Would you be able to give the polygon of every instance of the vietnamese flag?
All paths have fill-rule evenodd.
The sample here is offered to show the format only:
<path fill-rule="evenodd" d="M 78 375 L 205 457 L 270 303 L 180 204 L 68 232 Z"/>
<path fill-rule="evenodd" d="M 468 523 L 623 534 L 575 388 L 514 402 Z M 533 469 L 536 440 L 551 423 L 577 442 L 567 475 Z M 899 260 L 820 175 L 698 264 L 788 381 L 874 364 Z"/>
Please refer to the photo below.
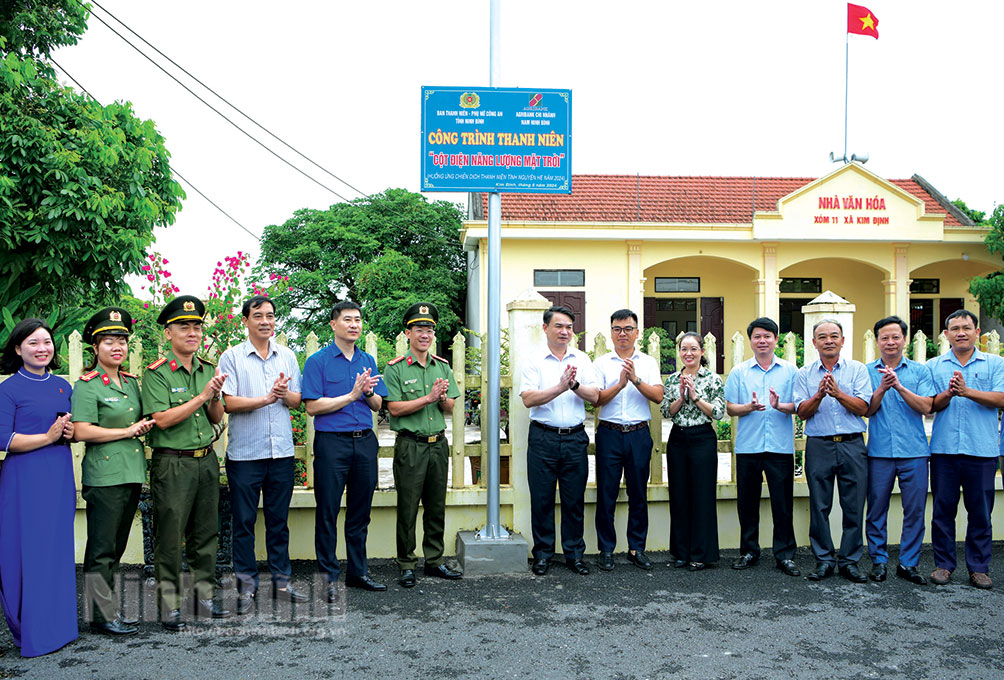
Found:
<path fill-rule="evenodd" d="M 848 3 L 848 24 L 847 31 L 851 34 L 858 34 L 872 37 L 878 39 L 879 35 L 877 29 L 879 21 L 870 10 L 863 6 Z"/>

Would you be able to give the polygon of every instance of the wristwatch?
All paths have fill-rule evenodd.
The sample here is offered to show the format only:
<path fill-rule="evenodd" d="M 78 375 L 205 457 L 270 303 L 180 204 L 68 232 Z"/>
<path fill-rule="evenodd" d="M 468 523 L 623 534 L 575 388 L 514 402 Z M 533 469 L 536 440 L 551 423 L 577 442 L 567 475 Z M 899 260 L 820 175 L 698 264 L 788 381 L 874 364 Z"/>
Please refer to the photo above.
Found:
<path fill-rule="evenodd" d="M 375 393 L 374 391 L 369 391 L 371 392 L 364 392 L 362 393 L 364 397 L 368 399 L 369 398 L 373 397 Z"/>
<path fill-rule="evenodd" d="M 641 378 L 637 376 L 634 382 L 634 383 L 636 386 L 640 386 L 642 383 L 643 382 Z"/>
<path fill-rule="evenodd" d="M 574 381 L 570 387 L 570 388 L 573 392 L 577 390 L 580 386 L 580 382 L 578 380 Z"/>

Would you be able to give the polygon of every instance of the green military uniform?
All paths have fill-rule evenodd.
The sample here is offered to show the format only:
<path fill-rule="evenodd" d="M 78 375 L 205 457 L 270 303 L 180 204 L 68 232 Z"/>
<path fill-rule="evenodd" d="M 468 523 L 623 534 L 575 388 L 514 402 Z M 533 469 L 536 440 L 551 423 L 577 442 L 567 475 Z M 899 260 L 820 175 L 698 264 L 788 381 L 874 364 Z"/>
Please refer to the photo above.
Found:
<path fill-rule="evenodd" d="M 401 569 L 414 569 L 417 563 L 415 532 L 419 501 L 424 505 L 423 528 L 423 550 L 426 568 L 435 567 L 443 563 L 446 491 L 449 460 L 449 447 L 444 433 L 445 417 L 437 402 L 403 417 L 390 416 L 390 427 L 398 433 L 395 444 L 393 471 L 397 496 L 397 521 L 396 525 L 397 561 Z M 448 399 L 460 396 L 447 360 L 429 353 L 424 367 L 410 352 L 388 363 L 383 377 L 389 393 L 386 401 L 408 401 L 428 395 L 437 377 L 449 380 Z"/>
<path fill-rule="evenodd" d="M 181 550 L 184 543 L 198 599 L 212 599 L 214 589 L 218 535 L 219 461 L 211 447 L 214 435 L 207 404 L 181 422 L 164 429 L 155 426 L 147 436 L 153 451 L 150 470 L 150 481 L 155 529 L 154 559 L 162 612 L 180 608 L 182 600 L 181 578 L 182 562 Z M 215 365 L 193 355 L 191 372 L 184 367 L 173 352 L 169 351 L 165 357 L 149 365 L 143 378 L 142 398 L 145 414 L 149 415 L 176 407 L 198 396 L 215 375 Z M 160 322 L 167 324 L 178 320 L 201 319 L 201 314 L 165 320 L 163 312 Z"/>
<path fill-rule="evenodd" d="M 87 540 L 83 564 L 86 596 L 92 612 L 91 620 L 98 623 L 114 619 L 117 609 L 113 592 L 114 578 L 126 546 L 139 501 L 141 486 L 146 476 L 146 462 L 143 442 L 135 437 L 101 443 L 87 443 L 82 466 L 82 496 L 86 502 Z M 134 375 L 119 370 L 119 385 L 100 368 L 82 375 L 75 385 L 71 399 L 72 420 L 110 429 L 128 428 L 143 418 L 139 383 Z M 98 311 L 85 326 L 84 343 L 98 343 L 100 335 L 127 335 L 132 322 L 127 311 L 113 307 Z"/>

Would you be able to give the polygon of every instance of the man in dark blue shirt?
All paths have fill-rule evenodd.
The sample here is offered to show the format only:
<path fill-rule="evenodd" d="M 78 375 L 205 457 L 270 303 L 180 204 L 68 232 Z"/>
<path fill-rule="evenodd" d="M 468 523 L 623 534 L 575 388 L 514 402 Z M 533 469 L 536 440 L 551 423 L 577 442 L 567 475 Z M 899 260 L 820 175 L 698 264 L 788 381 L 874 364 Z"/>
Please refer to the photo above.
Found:
<path fill-rule="evenodd" d="M 366 543 L 372 500 L 377 481 L 378 442 L 373 427 L 372 413 L 378 411 L 387 392 L 373 356 L 355 346 L 363 328 L 360 308 L 355 302 L 343 301 L 332 308 L 330 325 L 334 333 L 334 343 L 307 358 L 304 369 L 302 395 L 307 413 L 315 417 L 314 465 L 316 513 L 315 526 L 315 548 L 319 569 L 328 578 L 327 600 L 334 603 L 338 597 L 336 585 L 340 569 L 336 554 L 336 523 L 343 491 L 347 488 L 346 515 L 344 525 L 347 560 L 346 585 L 372 591 L 385 591 L 386 585 L 372 580 L 367 573 Z"/>

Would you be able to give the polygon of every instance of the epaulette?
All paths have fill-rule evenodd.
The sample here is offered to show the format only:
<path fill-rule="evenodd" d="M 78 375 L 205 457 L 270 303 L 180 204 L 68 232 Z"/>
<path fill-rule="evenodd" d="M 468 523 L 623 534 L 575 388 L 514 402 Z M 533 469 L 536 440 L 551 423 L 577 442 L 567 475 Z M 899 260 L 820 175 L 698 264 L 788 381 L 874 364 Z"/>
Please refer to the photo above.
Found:
<path fill-rule="evenodd" d="M 147 366 L 147 370 L 154 370 L 158 368 L 167 362 L 167 358 L 161 358 Z"/>
<path fill-rule="evenodd" d="M 120 375 L 130 378 L 137 379 L 138 377 L 137 375 L 123 371 L 119 370 Z"/>
<path fill-rule="evenodd" d="M 444 363 L 450 363 L 444 358 L 437 355 L 433 354 L 431 356 L 436 360 L 437 360 Z"/>
<path fill-rule="evenodd" d="M 82 376 L 79 379 L 85 382 L 89 381 L 100 374 L 98 370 L 94 370 Z"/>
<path fill-rule="evenodd" d="M 387 363 L 388 366 L 396 364 L 405 359 L 405 355 L 402 355 L 392 360 Z"/>

